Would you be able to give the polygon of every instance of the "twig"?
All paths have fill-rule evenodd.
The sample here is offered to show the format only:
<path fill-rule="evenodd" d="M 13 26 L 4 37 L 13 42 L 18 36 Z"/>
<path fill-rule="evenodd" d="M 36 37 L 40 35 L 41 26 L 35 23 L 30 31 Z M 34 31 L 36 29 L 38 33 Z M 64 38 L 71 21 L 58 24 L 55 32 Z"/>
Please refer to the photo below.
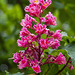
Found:
<path fill-rule="evenodd" d="M 70 56 L 65 66 L 59 71 L 58 72 L 56 75 L 57 75 L 63 71 L 67 66 L 71 59 L 71 58 Z"/>
<path fill-rule="evenodd" d="M 40 42 L 38 43 L 39 45 L 39 56 L 38 61 L 40 61 L 40 51 L 41 45 L 40 47 Z M 39 41 L 40 39 L 40 34 L 39 36 Z"/>
<path fill-rule="evenodd" d="M 40 17 L 41 17 L 44 11 L 45 10 L 43 10 L 40 15 Z"/>

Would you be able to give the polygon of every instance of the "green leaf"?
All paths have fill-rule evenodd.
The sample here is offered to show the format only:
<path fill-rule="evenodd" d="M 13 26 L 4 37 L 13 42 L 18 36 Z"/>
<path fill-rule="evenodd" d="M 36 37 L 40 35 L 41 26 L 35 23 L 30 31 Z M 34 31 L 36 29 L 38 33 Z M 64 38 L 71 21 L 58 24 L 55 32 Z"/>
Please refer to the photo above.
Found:
<path fill-rule="evenodd" d="M 25 73 L 25 75 L 32 74 L 34 74 L 34 72 L 32 68 L 30 67 L 31 68 L 26 68 L 24 69 Z"/>
<path fill-rule="evenodd" d="M 5 71 L 6 75 L 11 75 L 9 72 Z"/>
<path fill-rule="evenodd" d="M 65 36 L 63 36 L 63 37 L 62 41 L 66 42 L 67 41 L 69 43 L 73 42 L 74 40 L 75 42 L 75 38 L 71 37 L 67 36 L 69 37 Z"/>
<path fill-rule="evenodd" d="M 41 37 L 41 39 L 46 39 L 47 35 L 46 34 L 42 34 Z"/>
<path fill-rule="evenodd" d="M 62 36 L 68 36 L 66 32 L 61 32 Z"/>
<path fill-rule="evenodd" d="M 10 74 L 9 72 L 5 71 L 6 73 L 6 75 L 24 75 L 24 73 L 22 73 L 18 72 L 14 74 Z"/>
<path fill-rule="evenodd" d="M 57 1 L 55 1 L 54 4 L 55 8 L 60 9 L 64 8 L 64 4 Z"/>
<path fill-rule="evenodd" d="M 69 75 L 75 75 L 75 67 L 71 72 L 70 70 L 68 71 Z"/>
<path fill-rule="evenodd" d="M 58 71 L 58 65 L 56 64 L 49 64 L 48 68 L 49 66 L 48 70 L 49 70 L 47 74 L 48 75 L 56 75 L 56 74 Z"/>
<path fill-rule="evenodd" d="M 45 75 L 46 71 L 47 73 L 48 68 L 48 64 L 44 64 L 46 65 L 41 66 L 41 73 L 39 74 L 44 75 Z"/>
<path fill-rule="evenodd" d="M 64 48 L 68 53 L 71 58 L 72 58 L 72 62 L 75 67 L 75 42 L 73 42 L 69 44 L 65 47 Z"/>
<path fill-rule="evenodd" d="M 24 73 L 21 73 L 19 72 L 15 74 L 11 74 L 14 75 L 24 75 Z"/>
<path fill-rule="evenodd" d="M 53 49 L 49 48 L 49 54 L 53 51 L 57 49 Z"/>
<path fill-rule="evenodd" d="M 68 56 L 67 51 L 63 49 L 58 49 L 60 50 L 53 50 L 50 54 L 54 56 L 55 56 L 59 55 L 60 51 L 67 59 Z"/>
<path fill-rule="evenodd" d="M 41 73 L 39 74 L 44 75 L 55 75 L 58 71 L 58 65 L 56 64 L 51 64 L 53 63 L 50 64 L 46 64 L 42 66 L 41 67 Z"/>
<path fill-rule="evenodd" d="M 19 50 L 20 53 L 20 51 L 24 53 L 26 51 L 24 50 Z"/>

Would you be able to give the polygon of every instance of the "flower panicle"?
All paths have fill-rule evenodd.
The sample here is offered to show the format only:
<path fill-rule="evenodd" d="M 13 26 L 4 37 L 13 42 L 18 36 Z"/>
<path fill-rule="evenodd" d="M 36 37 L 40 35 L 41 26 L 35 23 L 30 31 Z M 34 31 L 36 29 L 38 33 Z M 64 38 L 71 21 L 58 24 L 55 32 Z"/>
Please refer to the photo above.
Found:
<path fill-rule="evenodd" d="M 43 64 L 42 60 L 45 59 L 46 59 L 43 52 L 48 48 L 56 49 L 60 46 L 60 42 L 62 39 L 62 34 L 59 32 L 62 30 L 57 30 L 56 32 L 50 31 L 51 30 L 47 29 L 47 26 L 52 25 L 54 26 L 57 25 L 56 21 L 56 17 L 50 12 L 44 17 L 42 17 L 42 15 L 45 9 L 51 4 L 51 0 L 45 0 L 47 1 L 41 0 L 29 0 L 30 3 L 28 7 L 27 5 L 24 10 L 27 12 L 29 12 L 30 16 L 28 14 L 26 14 L 24 19 L 22 19 L 21 23 L 20 23 L 23 28 L 22 29 L 20 32 L 20 38 L 22 39 L 18 39 L 17 42 L 17 43 L 19 47 L 23 47 L 25 49 L 23 53 L 22 51 L 14 53 L 13 58 L 14 59 L 13 62 L 17 64 L 18 68 L 21 69 L 28 67 L 32 67 L 32 68 L 36 73 L 40 73 L 41 71 L 41 70 L 40 66 L 45 64 L 54 63 L 59 65 L 64 64 L 66 64 L 66 60 L 65 55 L 64 57 L 62 53 L 58 53 L 60 54 L 57 56 L 48 55 L 48 58 Z M 37 22 L 35 18 L 31 17 L 31 16 L 38 17 L 40 21 L 40 24 L 38 21 Z M 43 34 L 46 34 L 46 38 L 44 39 L 41 38 L 42 33 Z M 31 29 L 35 32 L 35 34 L 31 34 L 33 33 L 28 30 Z M 70 65 L 69 67 L 72 71 L 73 68 L 74 67 Z M 42 24 L 43 21 L 43 26 Z M 34 25 L 32 24 L 35 23 Z"/>

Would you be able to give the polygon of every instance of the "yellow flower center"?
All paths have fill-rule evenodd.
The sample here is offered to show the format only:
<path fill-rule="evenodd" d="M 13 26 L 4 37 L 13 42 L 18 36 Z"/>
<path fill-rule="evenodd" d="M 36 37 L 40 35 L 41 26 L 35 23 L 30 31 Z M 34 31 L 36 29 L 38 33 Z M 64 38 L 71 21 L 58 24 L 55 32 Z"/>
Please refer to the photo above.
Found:
<path fill-rule="evenodd" d="M 46 3 L 44 4 L 43 5 L 43 6 L 47 6 L 47 3 Z"/>
<path fill-rule="evenodd" d="M 33 1 L 36 3 L 37 3 L 37 0 Z"/>

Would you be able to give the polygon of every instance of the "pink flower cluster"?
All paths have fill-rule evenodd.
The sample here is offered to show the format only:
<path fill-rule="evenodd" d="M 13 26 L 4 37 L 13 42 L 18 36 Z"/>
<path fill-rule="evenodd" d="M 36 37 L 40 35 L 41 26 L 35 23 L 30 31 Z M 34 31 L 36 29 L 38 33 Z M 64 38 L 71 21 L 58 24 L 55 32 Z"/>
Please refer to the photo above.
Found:
<path fill-rule="evenodd" d="M 32 21 L 37 22 L 34 18 L 30 17 L 27 13 L 25 16 L 25 20 L 24 18 L 20 24 L 24 27 L 28 28 L 32 28 L 32 24 L 31 23 Z"/>
<path fill-rule="evenodd" d="M 52 47 L 52 49 L 57 49 L 61 45 L 59 44 L 59 39 L 61 41 L 62 40 L 62 34 L 60 33 L 60 30 L 57 30 L 55 33 L 52 32 L 52 34 L 51 35 L 49 34 L 51 38 L 48 38 L 48 39 L 42 39 L 40 40 L 40 44 L 42 48 L 45 48 L 45 49 L 49 47 Z M 47 32 L 48 32 L 48 31 Z M 50 31 L 49 31 L 50 32 Z M 47 33 L 48 34 L 48 33 Z"/>
<path fill-rule="evenodd" d="M 59 53 L 58 57 L 55 57 L 50 55 L 48 56 L 48 60 L 44 63 L 40 63 L 40 61 L 37 61 L 37 59 L 35 55 L 34 53 L 33 55 L 33 52 L 29 49 L 27 50 L 24 51 L 26 52 L 20 52 L 22 51 L 18 52 L 20 53 L 16 52 L 13 57 L 14 60 L 13 61 L 18 64 L 19 65 L 17 65 L 19 69 L 22 69 L 28 67 L 32 67 L 32 68 L 36 73 L 40 73 L 41 72 L 40 65 L 42 64 L 53 63 L 61 65 L 62 64 L 66 64 L 66 59 L 63 55 L 62 53 Z M 30 57 L 33 57 L 34 55 L 34 60 L 30 59 Z M 32 52 L 32 54 L 30 53 Z M 31 54 L 31 55 L 30 56 L 30 54 Z M 27 57 L 29 58 L 26 58 Z"/>
<path fill-rule="evenodd" d="M 24 52 L 20 51 L 19 53 L 17 52 L 14 54 L 13 59 L 14 59 L 13 62 L 15 62 L 20 70 L 21 69 L 28 67 L 32 67 L 32 68 L 36 73 L 40 73 L 41 71 L 40 65 L 41 66 L 45 64 L 48 64 L 53 63 L 61 65 L 62 64 L 66 64 L 66 60 L 65 55 L 64 57 L 62 53 L 59 53 L 58 57 L 56 56 L 48 55 L 48 57 L 47 61 L 43 62 L 45 63 L 42 62 L 43 60 L 44 59 L 46 59 L 43 52 L 48 48 L 56 49 L 60 46 L 60 42 L 62 39 L 62 34 L 59 32 L 62 30 L 58 30 L 55 32 L 51 31 L 48 29 L 47 28 L 48 25 L 55 25 L 53 26 L 57 25 L 56 22 L 56 17 L 51 14 L 51 12 L 44 17 L 41 17 L 45 9 L 51 4 L 51 0 L 45 0 L 47 1 L 41 0 L 29 0 L 31 4 L 30 5 L 25 7 L 25 11 L 27 12 L 31 12 L 30 13 L 31 16 L 30 16 L 27 14 L 26 14 L 24 19 L 23 19 L 21 23 L 20 23 L 23 28 L 22 29 L 20 32 L 20 38 L 22 39 L 18 39 L 17 42 L 17 43 L 19 47 L 23 47 L 25 49 Z M 47 35 L 45 39 L 41 39 L 41 35 L 43 34 L 46 34 Z M 31 17 L 32 16 L 38 17 L 39 21 L 40 19 L 40 23 L 36 21 L 37 20 Z M 36 34 L 32 34 L 29 30 L 30 27 L 35 33 Z M 32 24 L 32 21 L 36 22 L 35 23 L 35 25 Z M 42 22 L 44 22 L 44 24 L 42 25 L 41 21 Z M 43 55 L 44 57 L 43 59 L 42 58 L 41 56 Z"/>
<path fill-rule="evenodd" d="M 52 47 L 53 49 L 57 49 L 60 45 L 58 40 L 56 39 L 54 40 L 53 38 L 47 41 L 47 39 L 42 39 L 40 40 L 40 44 L 42 48 L 47 49 L 48 47 Z"/>
<path fill-rule="evenodd" d="M 53 13 L 52 15 L 50 11 L 49 14 L 48 13 L 45 17 L 47 18 L 45 24 L 50 25 L 55 25 L 53 26 L 57 25 L 56 22 L 56 18 L 57 17 L 53 16 Z"/>
<path fill-rule="evenodd" d="M 30 54 L 30 51 L 28 50 L 24 52 L 24 53 L 20 51 L 19 54 L 17 51 L 14 55 L 13 58 L 14 60 L 12 61 L 18 64 L 19 65 L 17 65 L 19 69 L 22 69 L 28 67 L 32 67 L 32 68 L 36 73 L 40 73 L 41 72 L 40 68 L 39 63 L 36 59 L 34 60 L 28 59 L 25 57 L 29 55 L 27 54 Z M 32 55 L 31 54 L 31 56 L 32 56 Z"/>
<path fill-rule="evenodd" d="M 30 0 L 31 5 L 30 3 L 30 5 L 25 7 L 25 11 L 28 12 L 30 12 L 30 15 L 33 16 L 39 16 L 40 13 L 44 10 L 51 4 L 51 0 L 45 0 L 47 1 L 41 0 Z M 38 10 L 37 11 L 37 9 L 38 9 Z"/>
<path fill-rule="evenodd" d="M 61 65 L 62 64 L 66 64 L 66 59 L 61 52 L 60 52 L 58 56 L 56 56 L 48 55 L 48 59 L 45 63 L 45 64 L 49 63 L 53 63 Z"/>
<path fill-rule="evenodd" d="M 39 34 L 46 34 L 48 29 L 47 30 L 46 25 L 42 24 L 44 25 L 38 24 L 36 25 L 34 25 L 35 32 Z"/>

